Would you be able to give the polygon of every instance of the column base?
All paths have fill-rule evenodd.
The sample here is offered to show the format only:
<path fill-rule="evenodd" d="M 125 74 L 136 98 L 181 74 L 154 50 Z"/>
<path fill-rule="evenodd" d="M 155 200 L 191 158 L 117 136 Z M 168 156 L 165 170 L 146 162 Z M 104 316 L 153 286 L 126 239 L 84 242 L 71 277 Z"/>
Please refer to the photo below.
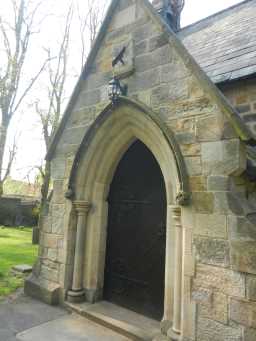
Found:
<path fill-rule="evenodd" d="M 168 330 L 170 330 L 172 326 L 172 322 L 168 320 L 165 320 L 165 319 L 161 321 L 160 324 L 161 333 L 164 335 L 167 335 Z"/>
<path fill-rule="evenodd" d="M 180 334 L 175 332 L 173 329 L 169 329 L 167 333 L 168 338 L 173 341 L 181 341 L 182 339 Z"/>
<path fill-rule="evenodd" d="M 182 340 L 181 335 L 180 333 L 176 333 L 173 329 L 169 329 L 167 333 L 168 338 L 172 341 L 180 341 Z"/>
<path fill-rule="evenodd" d="M 71 303 L 81 303 L 85 301 L 85 294 L 84 290 L 75 291 L 71 290 L 69 292 L 68 290 L 67 297 L 67 301 Z"/>

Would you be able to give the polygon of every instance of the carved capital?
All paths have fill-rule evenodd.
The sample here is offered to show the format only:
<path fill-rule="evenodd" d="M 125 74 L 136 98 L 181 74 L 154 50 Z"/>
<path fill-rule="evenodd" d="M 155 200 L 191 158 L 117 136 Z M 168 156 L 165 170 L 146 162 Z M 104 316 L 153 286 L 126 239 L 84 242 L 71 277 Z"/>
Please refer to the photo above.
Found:
<path fill-rule="evenodd" d="M 89 202 L 85 201 L 78 201 L 78 200 L 73 202 L 73 205 L 78 215 L 85 215 L 90 210 L 91 206 L 91 204 Z"/>
<path fill-rule="evenodd" d="M 181 207 L 177 205 L 172 205 L 174 206 L 170 206 L 172 211 L 172 216 L 175 223 L 176 228 L 177 227 L 181 227 Z"/>
<path fill-rule="evenodd" d="M 176 203 L 179 205 L 184 206 L 189 205 L 191 196 L 190 193 L 182 191 L 181 191 L 177 194 L 176 199 Z"/>

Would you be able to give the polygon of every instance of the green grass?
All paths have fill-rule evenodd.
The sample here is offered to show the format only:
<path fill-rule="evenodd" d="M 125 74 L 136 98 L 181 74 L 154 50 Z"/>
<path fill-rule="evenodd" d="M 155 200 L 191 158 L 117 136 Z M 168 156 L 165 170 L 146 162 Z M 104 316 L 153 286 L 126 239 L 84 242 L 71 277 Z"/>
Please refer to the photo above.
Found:
<path fill-rule="evenodd" d="M 37 246 L 32 245 L 32 229 L 30 228 L 19 229 L 13 228 L 4 228 L 0 227 L 0 301 L 4 297 L 10 294 L 23 285 L 24 281 L 24 275 L 15 275 L 11 272 L 11 268 L 15 265 L 19 265 L 24 264 L 33 265 L 36 259 L 37 253 Z"/>

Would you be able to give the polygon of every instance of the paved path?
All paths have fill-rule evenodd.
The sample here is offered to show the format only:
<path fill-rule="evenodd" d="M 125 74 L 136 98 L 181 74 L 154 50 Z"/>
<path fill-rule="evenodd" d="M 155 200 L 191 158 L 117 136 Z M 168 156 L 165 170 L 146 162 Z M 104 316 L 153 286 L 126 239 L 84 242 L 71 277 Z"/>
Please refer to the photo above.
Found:
<path fill-rule="evenodd" d="M 24 296 L 20 296 L 20 297 L 11 302 L 9 301 L 0 304 L 0 341 L 52 341 L 107 341 L 128 341 L 129 339 L 113 332 L 106 328 L 102 327 L 74 314 L 70 315 L 63 309 L 56 307 L 52 307 Z"/>

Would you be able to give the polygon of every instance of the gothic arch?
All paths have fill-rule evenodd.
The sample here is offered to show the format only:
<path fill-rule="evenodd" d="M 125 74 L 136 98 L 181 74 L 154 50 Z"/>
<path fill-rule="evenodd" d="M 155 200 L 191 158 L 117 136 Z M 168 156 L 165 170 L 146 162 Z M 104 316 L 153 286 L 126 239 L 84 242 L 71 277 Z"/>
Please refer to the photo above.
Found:
<path fill-rule="evenodd" d="M 189 203 L 188 180 L 186 170 L 182 156 L 173 134 L 152 111 L 139 103 L 126 98 L 120 98 L 117 103 L 108 105 L 98 117 L 93 125 L 85 136 L 76 156 L 71 173 L 67 197 L 72 200 L 77 214 L 77 234 L 72 289 L 69 293 L 72 299 L 84 291 L 87 301 L 94 302 L 101 298 L 104 281 L 104 273 L 106 246 L 106 236 L 108 217 L 108 206 L 107 199 L 111 183 L 118 163 L 131 144 L 137 139 L 144 143 L 153 154 L 159 165 L 163 175 L 166 190 L 167 206 L 167 222 L 165 278 L 165 295 L 164 320 L 175 326 L 176 331 L 180 331 L 181 327 L 182 285 L 182 260 L 183 254 L 182 247 L 181 206 Z"/>

